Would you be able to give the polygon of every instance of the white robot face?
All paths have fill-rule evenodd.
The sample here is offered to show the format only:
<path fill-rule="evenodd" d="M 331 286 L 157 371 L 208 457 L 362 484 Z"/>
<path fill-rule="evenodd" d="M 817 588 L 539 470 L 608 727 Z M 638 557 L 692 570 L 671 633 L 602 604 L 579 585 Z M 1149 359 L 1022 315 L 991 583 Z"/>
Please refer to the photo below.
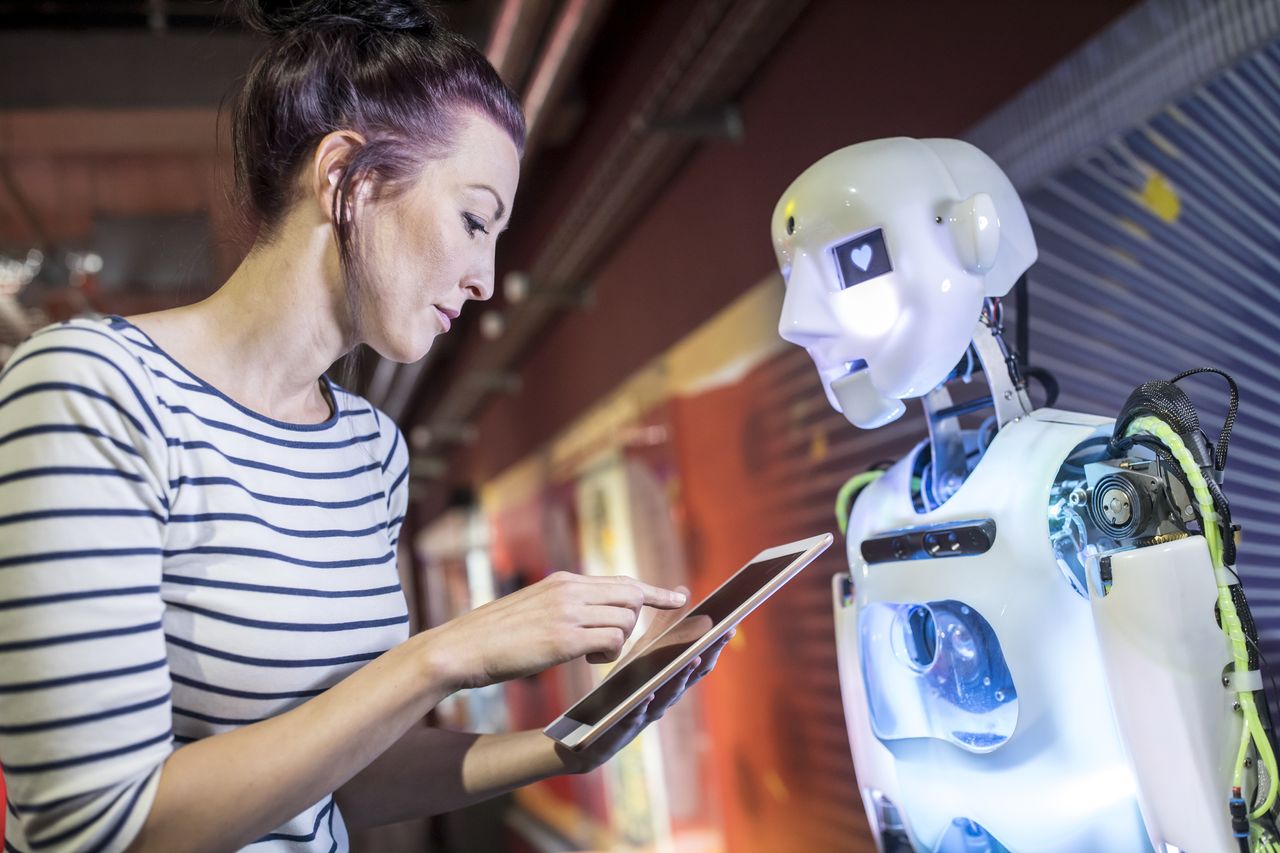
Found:
<path fill-rule="evenodd" d="M 796 179 L 779 200 L 771 221 L 774 247 L 787 289 L 779 329 L 783 338 L 806 349 L 816 365 L 831 405 L 862 429 L 880 426 L 900 417 L 905 408 L 901 400 L 926 394 L 946 378 L 966 351 L 986 297 L 1003 296 L 1037 257 L 1027 215 L 1009 180 L 993 161 L 972 145 L 958 140 L 893 138 L 865 142 L 839 150 L 819 160 Z"/>

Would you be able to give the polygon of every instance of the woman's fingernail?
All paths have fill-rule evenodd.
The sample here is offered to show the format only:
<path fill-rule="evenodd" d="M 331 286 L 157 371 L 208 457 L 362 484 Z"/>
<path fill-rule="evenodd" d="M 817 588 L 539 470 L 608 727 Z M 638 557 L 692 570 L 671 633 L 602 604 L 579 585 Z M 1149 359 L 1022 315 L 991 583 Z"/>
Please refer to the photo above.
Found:
<path fill-rule="evenodd" d="M 672 593 L 673 601 L 678 605 L 683 605 L 687 600 L 687 595 L 683 593 L 674 592 Z"/>

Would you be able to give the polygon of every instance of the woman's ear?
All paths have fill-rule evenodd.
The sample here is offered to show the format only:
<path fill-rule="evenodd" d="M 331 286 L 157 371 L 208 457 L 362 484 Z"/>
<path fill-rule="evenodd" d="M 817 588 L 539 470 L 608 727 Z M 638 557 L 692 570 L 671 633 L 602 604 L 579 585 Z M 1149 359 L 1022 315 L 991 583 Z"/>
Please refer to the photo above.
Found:
<path fill-rule="evenodd" d="M 364 137 L 352 130 L 338 130 L 328 134 L 317 144 L 307 177 L 308 195 L 319 205 L 321 216 L 327 221 L 333 221 L 334 198 L 350 164 L 356 154 L 365 143 Z"/>

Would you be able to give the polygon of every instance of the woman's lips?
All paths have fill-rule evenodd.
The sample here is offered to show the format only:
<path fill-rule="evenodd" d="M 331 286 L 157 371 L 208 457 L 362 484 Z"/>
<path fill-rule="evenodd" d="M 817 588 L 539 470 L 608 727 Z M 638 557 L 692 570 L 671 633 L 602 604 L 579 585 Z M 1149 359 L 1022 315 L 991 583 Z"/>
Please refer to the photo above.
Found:
<path fill-rule="evenodd" d="M 451 327 L 451 320 L 447 314 L 437 306 L 433 306 L 438 318 L 444 332 L 448 332 Z"/>

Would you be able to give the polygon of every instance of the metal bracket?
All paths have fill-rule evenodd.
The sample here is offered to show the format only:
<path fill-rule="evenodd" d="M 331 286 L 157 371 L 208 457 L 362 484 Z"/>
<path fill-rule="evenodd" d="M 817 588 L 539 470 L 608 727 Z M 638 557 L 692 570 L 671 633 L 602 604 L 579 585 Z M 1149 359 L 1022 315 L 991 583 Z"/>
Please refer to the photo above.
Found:
<path fill-rule="evenodd" d="M 1018 373 L 1016 363 L 1007 348 L 1000 330 L 980 320 L 972 338 L 972 344 L 982 367 L 991 394 L 999 429 L 1030 414 L 1033 409 L 1024 381 Z"/>

